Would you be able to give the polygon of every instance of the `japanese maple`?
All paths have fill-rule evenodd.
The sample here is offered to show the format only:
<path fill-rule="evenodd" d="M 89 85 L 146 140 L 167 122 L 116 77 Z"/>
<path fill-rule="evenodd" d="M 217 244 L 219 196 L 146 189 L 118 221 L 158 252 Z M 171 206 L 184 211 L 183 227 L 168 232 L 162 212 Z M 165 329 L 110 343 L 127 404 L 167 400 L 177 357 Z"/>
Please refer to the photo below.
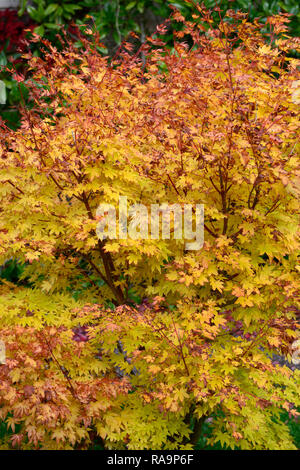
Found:
<path fill-rule="evenodd" d="M 0 337 L 6 344 L 7 362 L 0 366 L 0 417 L 13 429 L 12 445 L 21 449 L 34 448 L 54 449 L 87 448 L 98 435 L 106 449 L 194 449 L 204 420 L 213 414 L 211 442 L 243 449 L 295 449 L 287 427 L 279 418 L 283 409 L 298 416 L 300 373 L 272 363 L 271 357 L 274 350 L 290 357 L 292 344 L 297 336 L 296 312 L 299 307 L 299 101 L 292 85 L 299 80 L 299 61 L 289 55 L 289 51 L 299 49 L 299 39 L 286 36 L 286 14 L 268 18 L 270 33 L 266 36 L 264 25 L 248 22 L 245 14 L 228 11 L 215 30 L 211 28 L 210 12 L 198 6 L 191 24 L 175 11 L 172 17 L 186 27 L 175 35 L 173 51 L 164 46 L 162 27 L 134 54 L 130 43 L 125 43 L 111 63 L 97 52 L 97 37 L 92 35 L 81 52 L 71 45 L 60 53 L 45 41 L 44 58 L 29 58 L 32 69 L 31 94 L 37 105 L 31 111 L 25 110 L 22 128 L 14 133 L 3 126 L 0 147 L 0 263 L 12 257 L 26 264 L 23 278 L 27 285 L 16 285 L 0 280 Z M 118 204 L 119 196 L 127 196 L 129 204 L 205 204 L 205 242 L 201 250 L 186 251 L 184 240 L 122 239 L 98 240 L 96 211 L 100 203 Z"/>

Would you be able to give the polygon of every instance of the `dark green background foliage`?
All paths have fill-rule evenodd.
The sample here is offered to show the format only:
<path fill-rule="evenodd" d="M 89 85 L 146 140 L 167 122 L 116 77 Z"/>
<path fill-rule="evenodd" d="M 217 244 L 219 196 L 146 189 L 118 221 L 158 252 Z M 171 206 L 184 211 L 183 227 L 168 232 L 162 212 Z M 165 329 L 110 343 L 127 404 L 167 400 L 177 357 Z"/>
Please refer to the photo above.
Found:
<path fill-rule="evenodd" d="M 93 16 L 97 27 L 103 39 L 112 39 L 116 43 L 120 43 L 121 38 L 127 35 L 130 31 L 134 31 L 142 35 L 154 29 L 156 24 L 169 16 L 171 4 L 179 9 L 188 18 L 194 10 L 193 4 L 182 0 L 105 0 L 84 0 L 77 2 L 73 0 L 33 0 L 33 5 L 30 6 L 23 0 L 20 14 L 27 12 L 34 22 L 39 25 L 38 31 L 41 35 L 52 29 L 59 29 L 59 24 L 74 20 L 80 24 L 86 14 Z M 264 21 L 268 17 L 281 11 L 292 14 L 291 31 L 293 35 L 299 36 L 299 0 L 258 0 L 254 1 L 248 0 L 218 0 L 204 0 L 205 6 L 211 8 L 219 5 L 222 10 L 233 9 L 248 12 L 251 19 L 259 17 Z"/>

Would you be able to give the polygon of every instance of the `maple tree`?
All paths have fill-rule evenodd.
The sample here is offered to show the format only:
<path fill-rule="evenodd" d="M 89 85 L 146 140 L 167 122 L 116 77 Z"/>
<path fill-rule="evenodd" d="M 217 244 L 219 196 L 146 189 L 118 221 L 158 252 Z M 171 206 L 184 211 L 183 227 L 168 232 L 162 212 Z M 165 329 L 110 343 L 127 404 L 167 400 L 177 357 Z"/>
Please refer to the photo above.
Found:
<path fill-rule="evenodd" d="M 14 132 L 2 125 L 0 152 L 0 263 L 13 256 L 25 264 L 22 286 L 0 279 L 0 337 L 6 344 L 7 362 L 0 366 L 0 416 L 12 430 L 11 445 L 23 449 L 54 449 L 87 448 L 98 435 L 106 449 L 192 449 L 197 443 L 203 421 L 214 413 L 212 442 L 243 449 L 295 449 L 286 425 L 278 419 L 283 409 L 298 417 L 300 373 L 272 363 L 271 353 L 278 350 L 290 357 L 292 344 L 299 334 L 295 313 L 299 307 L 299 141 L 298 93 L 299 61 L 287 55 L 290 50 L 299 50 L 299 39 L 286 36 L 288 17 L 282 14 L 267 19 L 271 32 L 267 38 L 259 21 L 248 22 L 246 15 L 229 10 L 214 29 L 209 11 L 197 5 L 193 22 L 187 21 L 174 9 L 173 20 L 183 23 L 185 29 L 174 34 L 174 52 L 164 46 L 164 25 L 132 55 L 130 42 L 124 43 L 112 61 L 98 54 L 99 38 L 91 33 L 91 40 L 83 39 L 85 47 L 79 52 L 73 44 L 60 53 L 44 39 L 44 58 L 27 56 L 33 74 L 29 90 L 36 106 L 23 112 L 22 127 Z M 96 211 L 100 203 L 118 204 L 119 196 L 127 196 L 129 203 L 205 204 L 205 242 L 201 250 L 186 252 L 184 240 L 98 239 Z"/>

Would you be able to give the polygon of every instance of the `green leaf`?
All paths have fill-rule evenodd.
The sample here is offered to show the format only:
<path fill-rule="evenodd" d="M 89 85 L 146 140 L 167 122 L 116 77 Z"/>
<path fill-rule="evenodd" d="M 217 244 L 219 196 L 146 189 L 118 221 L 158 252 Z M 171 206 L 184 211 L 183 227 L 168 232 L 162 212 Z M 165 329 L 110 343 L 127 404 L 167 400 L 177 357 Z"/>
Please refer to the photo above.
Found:
<path fill-rule="evenodd" d="M 0 81 L 0 104 L 6 104 L 6 87 L 5 83 L 1 80 Z"/>
<path fill-rule="evenodd" d="M 45 10 L 44 14 L 46 15 L 44 16 L 47 16 L 54 12 L 55 11 L 56 11 L 59 5 L 57 4 L 50 4 Z"/>
<path fill-rule="evenodd" d="M 73 13 L 77 10 L 82 9 L 82 7 L 78 5 L 72 4 L 68 5 L 64 5 L 63 7 L 64 11 L 71 12 L 69 13 Z"/>
<path fill-rule="evenodd" d="M 180 10 L 184 8 L 185 7 L 181 4 L 174 2 L 170 2 L 170 4 Z"/>
<path fill-rule="evenodd" d="M 27 0 L 21 0 L 20 5 L 20 9 L 18 11 L 18 16 L 22 16 L 25 12 L 27 4 Z"/>
<path fill-rule="evenodd" d="M 125 10 L 129 11 L 130 10 L 136 5 L 136 1 L 133 1 L 129 3 L 125 8 Z"/>
<path fill-rule="evenodd" d="M 27 11 L 30 16 L 31 16 L 36 13 L 36 8 L 35 8 L 32 6 L 28 6 Z"/>
<path fill-rule="evenodd" d="M 56 30 L 60 29 L 60 25 L 59 25 L 55 23 L 46 23 L 43 25 L 49 29 L 56 29 Z"/>
<path fill-rule="evenodd" d="M 2 50 L 0 53 L 0 66 L 6 66 L 7 64 L 7 58 L 5 52 Z"/>
<path fill-rule="evenodd" d="M 45 29 L 43 25 L 41 25 L 39 26 L 34 29 L 34 33 L 39 34 L 37 35 L 43 36 L 45 31 Z"/>
<path fill-rule="evenodd" d="M 144 8 L 145 8 L 144 2 L 139 2 L 137 6 L 137 8 L 139 12 L 139 13 L 143 13 L 144 12 Z"/>
<path fill-rule="evenodd" d="M 61 6 L 59 6 L 57 10 L 57 15 L 60 16 L 63 14 L 63 10 Z"/>
<path fill-rule="evenodd" d="M 265 2 L 264 0 L 262 4 L 263 8 L 263 9 L 265 13 L 269 13 L 270 8 L 269 3 L 269 2 L 265 0 Z"/>

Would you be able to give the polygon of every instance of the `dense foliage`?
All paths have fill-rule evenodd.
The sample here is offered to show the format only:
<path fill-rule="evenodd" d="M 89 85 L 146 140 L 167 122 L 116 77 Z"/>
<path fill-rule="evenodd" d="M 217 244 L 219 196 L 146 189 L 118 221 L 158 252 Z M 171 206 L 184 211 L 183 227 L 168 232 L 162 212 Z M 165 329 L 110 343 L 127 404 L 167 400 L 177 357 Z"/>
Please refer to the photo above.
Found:
<path fill-rule="evenodd" d="M 282 411 L 298 417 L 300 374 L 270 361 L 274 350 L 289 355 L 297 332 L 295 312 L 299 306 L 299 174 L 298 61 L 287 56 L 289 49 L 299 49 L 299 40 L 285 36 L 287 19 L 283 14 L 268 19 L 270 35 L 267 43 L 260 24 L 248 22 L 244 14 L 229 11 L 215 29 L 209 12 L 198 6 L 192 22 L 186 21 L 177 10 L 172 17 L 185 28 L 176 34 L 173 51 L 160 39 L 151 37 L 135 55 L 130 54 L 132 43 L 128 42 L 111 63 L 96 51 L 100 40 L 94 34 L 81 51 L 72 46 L 60 53 L 46 40 L 44 58 L 27 56 L 34 75 L 29 81 L 33 110 L 24 109 L 21 129 L 13 132 L 3 124 L 0 147 L 0 265 L 12 257 L 24 265 L 23 285 L 0 279 L 0 337 L 6 344 L 7 362 L 0 366 L 0 416 L 12 430 L 11 445 L 23 449 L 47 449 L 86 448 L 98 437 L 107 449 L 192 449 L 197 443 L 204 420 L 213 414 L 210 442 L 245 449 L 295 449 L 288 427 L 281 419 Z M 205 244 L 199 251 L 185 251 L 185 240 L 145 239 L 132 239 L 98 240 L 96 211 L 100 203 L 118 204 L 119 196 L 127 196 L 129 204 L 205 204 Z M 16 76 L 20 86 L 25 76 Z"/>
<path fill-rule="evenodd" d="M 112 40 L 117 44 L 132 31 L 142 35 L 148 34 L 158 21 L 168 17 L 170 13 L 170 6 L 176 6 L 187 19 L 191 19 L 196 2 L 192 0 L 118 0 L 82 0 L 78 2 L 71 0 L 63 0 L 59 2 L 52 0 L 34 0 L 30 3 L 25 0 L 19 13 L 22 15 L 26 12 L 37 25 L 39 33 L 44 34 L 53 30 L 59 30 L 59 25 L 76 18 L 80 24 L 85 14 L 92 15 L 102 39 Z M 209 8 L 218 6 L 224 11 L 230 8 L 247 12 L 251 21 L 258 17 L 264 22 L 268 16 L 281 12 L 288 13 L 293 17 L 290 27 L 292 35 L 299 36 L 299 25 L 300 9 L 298 0 L 267 0 L 261 1 L 239 0 L 232 1 L 228 0 L 217 1 L 213 0 L 204 0 L 203 5 Z M 215 20 L 217 15 L 212 15 Z"/>
<path fill-rule="evenodd" d="M 11 128 L 16 129 L 20 124 L 19 106 L 24 98 L 30 107 L 26 94 L 26 83 L 23 83 L 22 94 L 18 92 L 18 87 L 14 76 L 15 70 L 27 69 L 26 61 L 22 61 L 20 52 L 27 46 L 36 55 L 41 55 L 41 42 L 29 43 L 24 42 L 25 36 L 30 37 L 31 30 L 50 41 L 56 47 L 60 47 L 61 43 L 57 35 L 61 32 L 63 25 L 68 32 L 69 39 L 80 49 L 83 45 L 80 36 L 80 31 L 84 31 L 87 24 L 92 25 L 98 32 L 103 43 L 98 52 L 108 53 L 111 57 L 115 54 L 122 40 L 127 37 L 133 30 L 136 34 L 136 42 L 137 46 L 144 42 L 147 35 L 152 34 L 158 24 L 168 18 L 172 7 L 179 8 L 181 12 L 188 20 L 192 20 L 195 0 L 155 0 L 82 0 L 78 2 L 73 0 L 35 0 L 29 1 L 21 0 L 19 10 L 8 10 L 0 11 L 0 115 L 8 124 Z M 299 21 L 300 13 L 298 0 L 268 0 L 260 1 L 240 0 L 234 1 L 222 0 L 218 3 L 214 0 L 205 0 L 205 6 L 211 8 L 218 4 L 223 11 L 231 8 L 247 12 L 250 19 L 260 18 L 262 22 L 266 22 L 267 17 L 280 11 L 291 15 L 291 20 L 289 24 L 290 34 L 294 36 L 299 36 Z M 173 31 L 181 27 L 175 22 L 170 22 L 165 39 L 170 48 L 173 40 Z M 219 20 L 217 13 L 213 13 L 212 18 L 214 23 Z"/>

